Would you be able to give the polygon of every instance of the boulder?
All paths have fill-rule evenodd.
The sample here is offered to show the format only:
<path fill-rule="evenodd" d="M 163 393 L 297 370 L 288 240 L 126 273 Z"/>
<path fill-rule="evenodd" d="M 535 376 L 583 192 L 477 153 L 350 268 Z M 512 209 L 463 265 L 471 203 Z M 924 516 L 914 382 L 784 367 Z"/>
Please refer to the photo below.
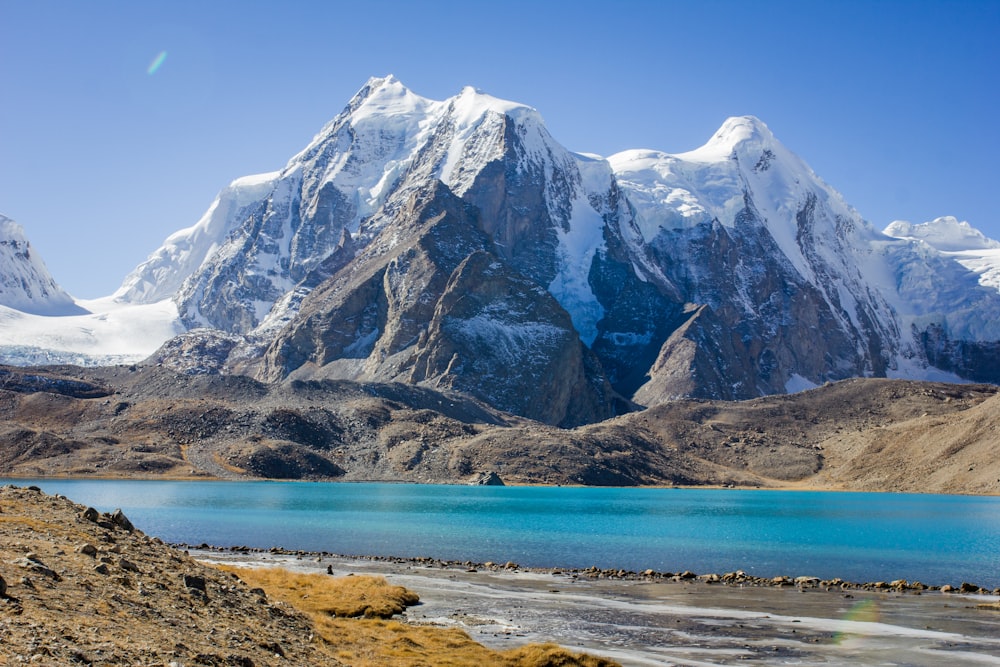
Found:
<path fill-rule="evenodd" d="M 186 589 L 204 592 L 206 591 L 206 582 L 204 577 L 195 575 L 189 575 L 185 574 L 183 577 L 183 582 Z"/>
<path fill-rule="evenodd" d="M 476 476 L 470 484 L 472 485 L 491 486 L 505 486 L 505 484 L 497 472 L 493 471 L 485 471 Z"/>
<path fill-rule="evenodd" d="M 131 522 L 124 514 L 121 509 L 117 509 L 109 516 L 112 524 L 129 532 L 133 532 L 135 529 Z"/>
<path fill-rule="evenodd" d="M 11 563 L 37 573 L 51 578 L 57 581 L 61 580 L 60 575 L 37 559 L 36 554 L 28 554 L 26 557 L 18 558 Z"/>

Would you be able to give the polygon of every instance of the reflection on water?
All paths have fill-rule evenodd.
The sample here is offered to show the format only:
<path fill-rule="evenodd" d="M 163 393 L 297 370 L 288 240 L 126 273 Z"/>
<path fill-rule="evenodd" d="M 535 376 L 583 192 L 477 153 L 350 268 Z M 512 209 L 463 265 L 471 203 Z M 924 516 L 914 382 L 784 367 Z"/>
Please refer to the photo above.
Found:
<path fill-rule="evenodd" d="M 1000 498 L 930 495 L 727 490 L 530 487 L 485 487 L 368 483 L 107 481 L 103 480 L 11 480 L 18 485 L 33 484 L 105 511 L 119 507 L 143 530 L 171 542 L 289 548 L 347 554 L 421 556 L 457 560 L 517 562 L 527 566 L 598 567 L 637 570 L 720 572 L 742 569 L 757 576 L 784 574 L 867 581 L 902 578 L 936 584 L 970 581 L 988 587 L 1000 586 Z"/>

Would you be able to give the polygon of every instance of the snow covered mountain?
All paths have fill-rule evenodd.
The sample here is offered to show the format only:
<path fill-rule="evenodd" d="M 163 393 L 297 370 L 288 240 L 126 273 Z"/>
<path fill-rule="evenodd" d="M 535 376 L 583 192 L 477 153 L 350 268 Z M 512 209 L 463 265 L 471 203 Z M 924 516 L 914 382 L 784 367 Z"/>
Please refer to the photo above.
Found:
<path fill-rule="evenodd" d="M 559 423 L 577 423 L 613 413 L 603 371 L 587 346 L 608 348 L 607 360 L 650 355 L 655 314 L 671 307 L 648 281 L 654 270 L 607 162 L 566 152 L 548 133 L 536 110 L 467 89 L 443 103 L 416 96 L 393 77 L 371 80 L 283 171 L 252 181 L 261 191 L 254 201 L 242 179 L 223 192 L 199 224 L 175 235 L 127 280 L 118 294 L 119 299 L 159 299 L 164 293 L 148 286 L 181 284 L 174 295 L 185 323 L 248 336 L 248 343 L 233 352 L 242 369 L 274 381 L 305 367 L 326 377 L 403 380 L 464 389 L 501 407 Z M 451 314 L 436 329 L 430 324 L 459 265 L 467 272 L 489 272 L 516 294 L 495 294 L 460 328 Z M 444 347 L 455 346 L 465 330 L 464 357 L 478 355 L 468 341 L 508 351 L 487 366 L 512 378 L 515 367 L 523 385 L 538 383 L 527 393 L 484 381 L 484 360 L 430 362 L 422 335 L 435 331 Z M 564 384 L 553 408 L 537 398 L 539 390 Z M 615 305 L 615 294 L 634 291 L 641 304 Z M 535 335 L 542 330 L 554 335 L 542 354 Z M 474 252 L 487 252 L 491 262 L 462 262 Z M 574 360 L 560 370 L 551 365 L 554 358 Z M 257 369 L 255 359 L 266 346 L 272 347 Z"/>
<path fill-rule="evenodd" d="M 586 265 L 603 240 L 604 215 L 615 205 L 614 180 L 606 163 L 570 154 L 551 138 L 534 108 L 497 99 L 467 87 L 458 96 L 442 102 L 418 97 L 392 76 L 370 80 L 338 115 L 282 171 L 237 180 L 222 192 L 199 223 L 177 233 L 128 277 L 116 296 L 122 300 L 148 302 L 175 295 L 186 323 L 242 333 L 289 320 L 302 295 L 329 277 L 351 248 L 364 247 L 380 233 L 385 218 L 374 215 L 397 193 L 439 179 L 455 193 L 485 207 L 483 218 L 506 259 L 549 288 L 569 309 L 584 340 L 593 341 L 602 310 L 587 281 Z M 513 211 L 503 205 L 508 191 L 545 182 L 530 210 Z M 511 175 L 499 174 L 486 190 L 479 176 L 486 167 L 496 168 L 515 144 L 518 155 Z M 529 251 L 540 243 L 553 251 L 544 261 Z"/>
<path fill-rule="evenodd" d="M 712 347 L 720 338 L 711 332 L 685 331 L 686 339 L 700 339 L 699 347 L 716 359 L 732 360 L 719 377 L 715 395 L 726 397 L 722 381 L 733 382 L 732 398 L 787 389 L 855 375 L 986 378 L 966 352 L 946 361 L 936 349 L 942 345 L 987 348 L 1000 338 L 1000 301 L 987 290 L 979 289 L 969 271 L 930 244 L 880 234 L 802 161 L 781 144 L 761 121 L 750 116 L 729 119 L 704 147 L 677 156 L 653 151 L 627 151 L 608 158 L 623 189 L 636 208 L 638 224 L 664 271 L 683 290 L 688 300 L 711 307 L 710 325 L 740 339 L 728 353 Z M 649 388 L 663 390 L 654 371 L 650 385 L 638 393 L 640 400 Z M 961 238 L 956 231 L 936 237 Z M 698 363 L 711 366 L 712 357 Z M 733 372 L 733 363 L 745 371 Z"/>
<path fill-rule="evenodd" d="M 729 118 L 707 144 L 686 154 L 634 149 L 606 158 L 570 153 L 549 134 L 537 110 L 467 88 L 443 102 L 419 97 L 392 76 L 372 79 L 281 171 L 234 180 L 195 225 L 177 232 L 129 275 L 109 303 L 160 309 L 167 299 L 189 332 L 160 349 L 151 359 L 186 372 L 244 373 L 268 381 L 317 378 L 405 382 L 466 392 L 504 410 L 565 426 L 600 420 L 637 405 L 651 405 L 680 396 L 737 399 L 801 389 L 854 375 L 1000 382 L 1000 263 L 992 259 L 1000 246 L 953 219 L 876 230 L 753 116 Z"/>
<path fill-rule="evenodd" d="M 32 249 L 21 226 L 6 216 L 0 215 L 0 305 L 29 314 L 56 316 L 78 314 L 84 312 L 64 290 L 55 281 L 39 256 Z"/>
<path fill-rule="evenodd" d="M 763 123 L 752 116 L 728 119 L 708 143 L 696 150 L 676 155 L 640 150 L 627 151 L 608 158 L 622 187 L 635 206 L 643 238 L 659 260 L 660 267 L 683 292 L 686 301 L 707 305 L 683 334 L 706 357 L 700 359 L 671 341 L 656 364 L 671 369 L 666 379 L 656 371 L 638 396 L 648 401 L 698 392 L 696 385 L 706 388 L 706 369 L 713 366 L 711 394 L 716 397 L 741 398 L 784 391 L 792 384 L 817 383 L 850 375 L 886 375 L 901 344 L 891 305 L 882 294 L 869 290 L 859 251 L 878 236 L 836 193 L 815 176 L 805 163 L 779 143 Z M 719 327 L 730 333 L 724 341 L 716 334 Z M 700 379 L 690 369 L 701 366 Z"/>

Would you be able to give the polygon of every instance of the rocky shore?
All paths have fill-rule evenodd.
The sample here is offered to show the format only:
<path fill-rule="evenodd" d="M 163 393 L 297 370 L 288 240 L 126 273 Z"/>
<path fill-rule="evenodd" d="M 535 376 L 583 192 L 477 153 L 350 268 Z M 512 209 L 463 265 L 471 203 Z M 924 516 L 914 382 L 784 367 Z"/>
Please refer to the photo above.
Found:
<path fill-rule="evenodd" d="M 957 584 L 928 585 L 921 582 L 898 579 L 890 581 L 852 582 L 838 578 L 824 579 L 809 575 L 761 577 L 751 575 L 741 570 L 723 573 L 697 573 L 687 570 L 678 573 L 649 569 L 639 572 L 621 569 L 602 569 L 595 566 L 587 568 L 549 568 L 525 567 L 513 562 L 500 563 L 446 560 L 423 557 L 412 558 L 374 555 L 345 555 L 322 552 L 286 549 L 278 546 L 265 549 L 239 545 L 226 547 L 210 545 L 205 543 L 194 545 L 179 543 L 172 545 L 180 549 L 211 553 L 229 554 L 250 556 L 265 554 L 324 562 L 329 559 L 380 562 L 403 566 L 413 566 L 474 573 L 482 571 L 493 572 L 547 574 L 585 580 L 661 582 L 701 582 L 707 584 L 742 587 L 767 587 L 805 589 L 821 589 L 827 591 L 869 591 L 919 594 L 925 591 L 934 592 L 1000 596 L 1000 587 L 991 589 L 968 582 Z"/>
<path fill-rule="evenodd" d="M 967 586 L 917 588 L 913 585 L 824 581 L 811 577 L 758 578 L 738 575 L 623 571 L 619 570 L 530 568 L 514 563 L 474 563 L 421 558 L 356 557 L 285 549 L 221 549 L 190 546 L 190 553 L 199 560 L 243 567 L 269 566 L 304 572 L 385 576 L 387 580 L 420 592 L 422 602 L 404 613 L 407 624 L 461 629 L 479 642 L 497 650 L 526 641 L 554 641 L 571 650 L 604 656 L 627 666 L 711 664 L 799 664 L 862 665 L 903 664 L 929 667 L 995 664 L 1000 653 L 1000 618 L 998 598 Z"/>
<path fill-rule="evenodd" d="M 289 606 L 268 600 L 260 591 L 252 590 L 233 576 L 207 566 L 139 531 L 122 513 L 105 514 L 58 496 L 49 496 L 32 487 L 22 488 L 0 486 L 0 582 L 0 664 L 81 665 L 188 665 L 249 666 L 313 664 L 316 652 L 309 620 Z"/>

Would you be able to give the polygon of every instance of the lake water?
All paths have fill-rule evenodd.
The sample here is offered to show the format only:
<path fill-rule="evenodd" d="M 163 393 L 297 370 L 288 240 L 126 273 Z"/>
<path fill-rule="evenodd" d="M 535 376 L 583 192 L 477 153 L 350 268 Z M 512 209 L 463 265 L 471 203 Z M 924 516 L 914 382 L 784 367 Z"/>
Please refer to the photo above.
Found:
<path fill-rule="evenodd" d="M 488 487 L 362 483 L 109 481 L 101 480 L 2 480 L 22 486 L 32 484 L 104 511 L 120 507 L 138 527 L 169 542 L 226 546 L 280 547 L 351 555 L 420 556 L 462 561 L 514 561 L 523 566 L 596 567 L 635 570 L 723 572 L 741 569 L 756 576 L 804 575 L 860 581 L 904 579 L 932 584 L 971 582 L 988 587 L 1000 587 L 1000 497 L 735 490 L 532 487 Z"/>

